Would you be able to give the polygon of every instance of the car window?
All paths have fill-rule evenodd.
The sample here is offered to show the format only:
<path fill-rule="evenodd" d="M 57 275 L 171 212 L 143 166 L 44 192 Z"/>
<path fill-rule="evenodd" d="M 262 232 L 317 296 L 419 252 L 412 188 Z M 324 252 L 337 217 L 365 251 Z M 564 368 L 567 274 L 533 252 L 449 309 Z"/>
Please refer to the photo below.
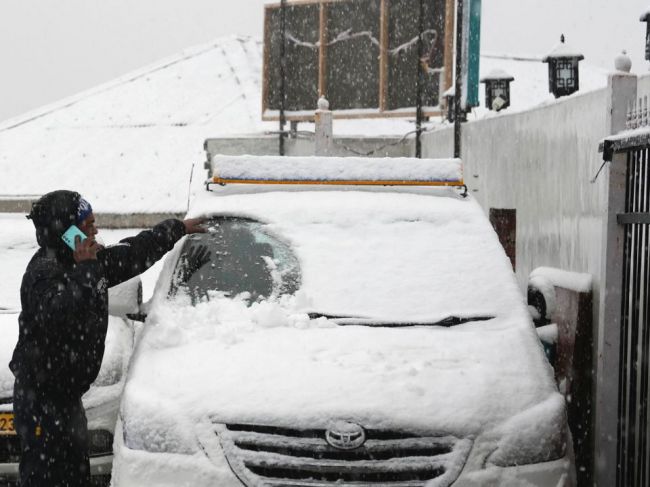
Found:
<path fill-rule="evenodd" d="M 170 294 L 174 295 L 180 290 L 188 291 L 193 303 L 203 298 L 209 298 L 210 291 L 217 291 L 231 297 L 246 293 L 250 303 L 265 298 L 295 293 L 300 284 L 300 273 L 298 261 L 288 244 L 270 233 L 263 224 L 256 221 L 236 218 L 221 218 L 209 221 L 207 233 L 190 235 L 184 244 L 175 271 Z"/>

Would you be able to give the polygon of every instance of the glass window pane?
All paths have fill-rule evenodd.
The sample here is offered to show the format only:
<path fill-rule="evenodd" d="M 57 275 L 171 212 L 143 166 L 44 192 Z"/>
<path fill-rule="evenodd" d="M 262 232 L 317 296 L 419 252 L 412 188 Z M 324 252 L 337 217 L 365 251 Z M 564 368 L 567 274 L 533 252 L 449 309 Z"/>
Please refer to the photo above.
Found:
<path fill-rule="evenodd" d="M 250 220 L 231 218 L 223 218 L 210 221 L 208 233 L 189 235 L 185 243 L 175 270 L 171 294 L 176 294 L 180 288 L 188 292 L 194 304 L 202 298 L 209 298 L 209 291 L 217 291 L 231 297 L 244 293 L 250 303 L 265 298 L 294 293 L 300 285 L 300 273 L 298 261 L 288 244 L 269 233 L 263 224 Z"/>

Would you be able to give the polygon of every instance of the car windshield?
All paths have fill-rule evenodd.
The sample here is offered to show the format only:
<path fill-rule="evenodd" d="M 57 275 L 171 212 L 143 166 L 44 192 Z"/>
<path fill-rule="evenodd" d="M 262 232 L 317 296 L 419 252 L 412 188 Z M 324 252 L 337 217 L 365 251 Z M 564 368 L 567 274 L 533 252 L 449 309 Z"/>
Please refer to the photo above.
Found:
<path fill-rule="evenodd" d="M 194 304 L 201 299 L 209 299 L 211 294 L 218 293 L 227 297 L 242 296 L 251 303 L 266 298 L 295 293 L 300 285 L 300 271 L 298 261 L 288 244 L 270 233 L 263 224 L 252 220 L 237 218 L 220 218 L 209 221 L 207 233 L 189 235 L 184 245 L 174 273 L 170 295 L 174 295 L 182 289 L 189 294 Z"/>

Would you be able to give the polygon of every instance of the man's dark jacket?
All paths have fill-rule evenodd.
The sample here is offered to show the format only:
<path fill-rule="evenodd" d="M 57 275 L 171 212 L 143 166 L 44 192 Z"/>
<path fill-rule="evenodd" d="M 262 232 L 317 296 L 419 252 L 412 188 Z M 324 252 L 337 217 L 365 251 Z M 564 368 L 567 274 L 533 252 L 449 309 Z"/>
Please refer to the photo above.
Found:
<path fill-rule="evenodd" d="M 61 240 L 61 236 L 75 220 L 80 197 L 78 193 L 67 191 L 56 191 L 40 199 L 41 208 L 35 207 L 30 215 L 35 224 L 39 249 L 29 263 L 21 285 L 22 311 L 19 318 L 20 333 L 10 366 L 16 378 L 44 397 L 65 399 L 80 398 L 88 389 L 97 376 L 102 362 L 108 319 L 108 289 L 141 273 L 168 252 L 185 233 L 184 224 L 178 220 L 167 220 L 150 230 L 99 251 L 96 260 L 74 261 L 72 250 Z"/>

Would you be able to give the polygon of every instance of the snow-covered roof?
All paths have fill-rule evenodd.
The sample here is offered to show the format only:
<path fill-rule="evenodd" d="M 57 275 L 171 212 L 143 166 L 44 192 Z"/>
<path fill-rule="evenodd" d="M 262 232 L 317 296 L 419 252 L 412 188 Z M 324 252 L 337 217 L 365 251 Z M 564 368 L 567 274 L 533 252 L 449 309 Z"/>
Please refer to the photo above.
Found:
<path fill-rule="evenodd" d="M 577 50 L 569 46 L 564 42 L 564 38 L 562 38 L 561 42 L 555 46 L 553 50 L 547 55 L 543 58 L 542 62 L 547 62 L 551 59 L 563 58 L 576 58 L 580 60 L 584 59 L 584 55 Z"/>
<path fill-rule="evenodd" d="M 195 172 L 201 171 L 204 159 L 203 142 L 208 137 L 257 132 L 275 128 L 275 124 L 266 124 L 261 121 L 261 96 L 262 42 L 251 37 L 227 37 L 192 49 L 88 91 L 0 124 L 0 164 L 3 176 L 0 180 L 0 195 L 40 194 L 63 187 L 77 190 L 87 197 L 100 212 L 138 211 L 142 212 L 177 211 L 185 209 L 188 183 L 193 164 L 197 162 Z"/>
<path fill-rule="evenodd" d="M 226 37 L 191 49 L 85 92 L 0 123 L 0 196 L 36 195 L 60 188 L 76 189 L 91 201 L 98 212 L 183 212 L 186 208 L 190 175 L 193 169 L 195 184 L 203 178 L 203 143 L 206 138 L 243 134 L 257 134 L 277 129 L 277 124 L 261 122 L 262 66 L 263 45 L 260 40 L 249 37 Z M 481 74 L 502 68 L 514 76 L 509 111 L 526 109 L 549 100 L 547 70 L 540 59 L 485 54 L 481 59 Z M 335 120 L 334 134 L 383 135 L 402 135 L 414 131 L 413 119 L 379 119 L 375 120 Z M 606 86 L 606 72 L 581 63 L 581 92 Z M 473 116 L 480 117 L 487 111 L 478 109 Z M 443 117 L 427 122 L 429 126 L 439 123 Z M 481 101 L 485 90 L 480 90 Z"/>

